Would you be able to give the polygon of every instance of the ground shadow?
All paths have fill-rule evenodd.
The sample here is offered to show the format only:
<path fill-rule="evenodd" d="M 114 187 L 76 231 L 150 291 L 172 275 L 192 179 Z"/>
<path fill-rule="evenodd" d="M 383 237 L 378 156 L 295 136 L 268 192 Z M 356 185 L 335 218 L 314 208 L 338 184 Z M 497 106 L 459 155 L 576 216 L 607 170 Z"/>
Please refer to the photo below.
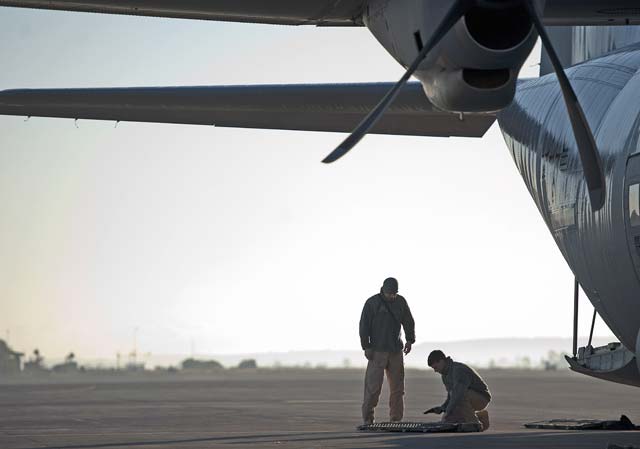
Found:
<path fill-rule="evenodd" d="M 628 431 L 593 431 L 529 431 L 504 433 L 430 434 L 419 434 L 324 432 L 265 434 L 161 440 L 125 441 L 90 444 L 57 445 L 20 448 L 23 449 L 45 449 L 49 447 L 59 449 L 89 449 L 146 446 L 170 446 L 177 447 L 182 444 L 199 443 L 222 443 L 230 445 L 246 445 L 297 443 L 312 443 L 331 442 L 333 447 L 342 440 L 345 448 L 358 449 L 368 449 L 379 447 L 402 449 L 422 449 L 430 447 L 441 449 L 564 449 L 574 448 L 587 449 L 606 449 L 609 444 L 626 445 L 640 445 L 640 432 Z"/>
<path fill-rule="evenodd" d="M 587 449 L 591 448 L 606 449 L 609 444 L 626 445 L 640 445 L 640 433 L 632 431 L 597 431 L 567 431 L 494 433 L 489 432 L 481 434 L 440 434 L 418 435 L 405 435 L 385 440 L 386 447 L 402 449 L 424 449 L 428 447 L 436 447 L 440 449 L 516 449 L 564 449 L 574 448 Z M 363 445 L 358 448 L 366 449 L 370 446 Z"/>

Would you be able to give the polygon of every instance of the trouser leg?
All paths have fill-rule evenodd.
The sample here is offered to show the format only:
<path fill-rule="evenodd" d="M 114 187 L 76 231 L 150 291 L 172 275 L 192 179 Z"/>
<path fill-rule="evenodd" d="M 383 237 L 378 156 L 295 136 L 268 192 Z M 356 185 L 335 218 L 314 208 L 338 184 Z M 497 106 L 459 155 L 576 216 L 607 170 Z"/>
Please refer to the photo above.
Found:
<path fill-rule="evenodd" d="M 374 408 L 377 406 L 383 383 L 385 367 L 387 363 L 387 353 L 381 352 L 374 352 L 371 360 L 369 360 L 365 376 L 364 395 L 362 407 L 362 415 L 364 423 L 373 422 L 374 418 Z"/>
<path fill-rule="evenodd" d="M 489 401 L 483 396 L 475 391 L 467 390 L 463 398 L 457 406 L 443 418 L 443 422 L 458 423 L 479 423 L 478 417 L 476 415 L 476 411 L 483 410 L 488 405 Z"/>
<path fill-rule="evenodd" d="M 467 400 L 463 399 L 460 403 L 444 416 L 443 422 L 454 423 L 475 423 L 479 422 L 475 414 L 475 411 Z"/>
<path fill-rule="evenodd" d="M 486 409 L 490 401 L 484 396 L 474 391 L 469 391 L 469 401 L 474 411 L 475 411 L 476 419 L 482 424 L 483 428 L 482 430 L 487 430 L 490 426 L 488 411 Z"/>
<path fill-rule="evenodd" d="M 403 356 L 402 352 L 390 354 L 386 370 L 387 378 L 390 392 L 389 403 L 390 420 L 393 422 L 401 421 L 403 417 L 404 406 L 404 402 L 403 398 L 404 394 L 404 380 L 405 374 L 404 369 Z"/>

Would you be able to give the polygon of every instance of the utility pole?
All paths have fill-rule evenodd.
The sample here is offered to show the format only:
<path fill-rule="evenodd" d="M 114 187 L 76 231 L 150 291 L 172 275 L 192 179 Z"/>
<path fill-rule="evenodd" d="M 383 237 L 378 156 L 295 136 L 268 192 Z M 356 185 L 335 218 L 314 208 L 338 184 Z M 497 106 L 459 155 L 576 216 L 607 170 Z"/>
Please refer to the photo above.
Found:
<path fill-rule="evenodd" d="M 138 329 L 137 325 L 134 329 L 134 335 L 133 350 L 132 354 L 133 362 L 134 365 L 137 364 L 137 343 Z"/>

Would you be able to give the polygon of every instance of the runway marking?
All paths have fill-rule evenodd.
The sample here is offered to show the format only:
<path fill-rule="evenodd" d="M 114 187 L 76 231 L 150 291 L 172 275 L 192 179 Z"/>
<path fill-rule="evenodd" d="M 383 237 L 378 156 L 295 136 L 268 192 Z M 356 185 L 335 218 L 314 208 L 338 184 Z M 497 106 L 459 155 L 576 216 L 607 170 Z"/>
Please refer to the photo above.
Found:
<path fill-rule="evenodd" d="M 68 431 L 70 432 L 74 430 L 70 428 L 36 428 L 32 429 L 14 428 L 3 428 L 2 431 L 5 432 L 20 432 L 20 431 L 24 432 L 28 431 L 36 433 L 38 432 L 47 431 Z"/>
<path fill-rule="evenodd" d="M 101 421 L 96 419 L 82 418 L 69 418 L 70 420 L 82 423 L 90 424 L 95 425 L 102 425 L 102 423 Z"/>
<path fill-rule="evenodd" d="M 95 385 L 89 385 L 91 386 L 86 386 L 71 388 L 62 389 L 44 390 L 35 390 L 26 392 L 27 395 L 37 396 L 57 394 L 66 395 L 70 393 L 86 392 L 96 390 L 97 386 Z"/>

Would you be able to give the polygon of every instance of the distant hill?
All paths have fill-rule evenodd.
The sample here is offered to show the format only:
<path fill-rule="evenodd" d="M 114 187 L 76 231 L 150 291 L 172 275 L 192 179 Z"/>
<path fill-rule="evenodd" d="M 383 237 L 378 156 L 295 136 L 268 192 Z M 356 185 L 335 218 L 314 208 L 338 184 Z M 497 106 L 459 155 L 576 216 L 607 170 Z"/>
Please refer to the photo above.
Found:
<path fill-rule="evenodd" d="M 415 345 L 411 353 L 406 359 L 407 367 L 426 368 L 426 358 L 432 349 L 440 349 L 454 358 L 478 367 L 487 367 L 491 365 L 501 367 L 524 366 L 528 363 L 534 367 L 540 365 L 541 360 L 547 358 L 550 351 L 571 353 L 573 341 L 569 338 L 549 337 L 536 337 L 532 338 L 504 338 L 471 340 L 448 342 L 426 342 Z M 298 351 L 259 353 L 227 354 L 196 354 L 194 358 L 206 360 L 216 360 L 226 367 L 236 366 L 242 359 L 255 359 L 260 367 L 274 366 L 343 367 L 362 367 L 367 364 L 360 350 L 314 350 L 312 351 Z M 162 366 L 179 366 L 180 362 L 189 357 L 185 355 L 158 355 L 149 356 L 146 360 L 147 367 Z M 611 338 L 594 337 L 593 346 L 605 345 L 610 342 Z M 579 341 L 581 346 L 586 344 L 586 337 L 581 337 Z M 103 366 L 110 363 L 102 360 Z M 87 360 L 83 363 L 92 363 Z"/>

